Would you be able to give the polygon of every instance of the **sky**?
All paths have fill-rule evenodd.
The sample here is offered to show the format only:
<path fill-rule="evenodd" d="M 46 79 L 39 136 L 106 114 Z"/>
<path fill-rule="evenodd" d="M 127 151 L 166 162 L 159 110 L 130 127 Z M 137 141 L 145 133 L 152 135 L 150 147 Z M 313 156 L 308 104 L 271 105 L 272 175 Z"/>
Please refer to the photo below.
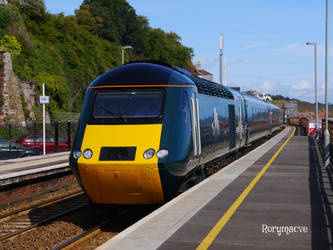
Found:
<path fill-rule="evenodd" d="M 137 15 L 147 16 L 151 27 L 160 28 L 167 32 L 176 32 L 182 39 L 182 44 L 194 50 L 193 63 L 200 61 L 202 68 L 213 74 L 215 81 L 219 81 L 219 34 L 223 32 L 224 40 L 224 57 L 227 67 L 227 86 L 239 86 L 242 90 L 254 90 L 275 95 L 282 95 L 307 101 L 314 103 L 314 47 L 305 45 L 308 41 L 317 43 L 318 77 L 318 101 L 324 104 L 325 78 L 325 0 L 250 0 L 205 0 L 171 0 L 167 1 L 145 0 L 128 0 L 129 4 L 136 10 Z M 49 12 L 54 14 L 62 12 L 66 15 L 74 15 L 74 10 L 79 8 L 83 0 L 45 0 L 46 7 Z M 329 36 L 328 81 L 328 101 L 333 104 L 333 35 Z M 329 12 L 333 12 L 333 5 L 331 5 Z M 333 28 L 332 17 L 329 26 Z"/>

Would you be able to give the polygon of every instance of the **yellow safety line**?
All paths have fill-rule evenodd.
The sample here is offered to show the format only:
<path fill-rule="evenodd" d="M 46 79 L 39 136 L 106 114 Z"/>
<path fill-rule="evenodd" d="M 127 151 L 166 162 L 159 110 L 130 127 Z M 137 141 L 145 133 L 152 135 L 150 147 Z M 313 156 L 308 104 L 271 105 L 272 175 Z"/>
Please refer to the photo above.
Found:
<path fill-rule="evenodd" d="M 242 193 L 218 222 L 211 230 L 205 238 L 196 249 L 199 250 L 208 249 L 208 248 L 212 243 L 216 237 L 220 232 L 234 213 L 244 200 L 259 180 L 262 176 L 267 170 L 282 150 L 288 142 L 293 136 L 295 132 L 296 128 L 295 127 L 292 133 L 289 137 L 274 155 L 259 173 L 244 190 Z"/>
<path fill-rule="evenodd" d="M 0 170 L 7 168 L 13 167 L 19 165 L 21 165 L 23 167 L 27 165 L 33 164 L 38 162 L 47 161 L 44 163 L 46 163 L 51 160 L 54 161 L 58 159 L 63 158 L 65 159 L 69 157 L 68 155 L 61 155 L 63 156 L 51 157 L 47 157 L 42 159 L 29 161 L 24 161 L 16 163 L 14 163 L 6 165 L 0 165 Z"/>

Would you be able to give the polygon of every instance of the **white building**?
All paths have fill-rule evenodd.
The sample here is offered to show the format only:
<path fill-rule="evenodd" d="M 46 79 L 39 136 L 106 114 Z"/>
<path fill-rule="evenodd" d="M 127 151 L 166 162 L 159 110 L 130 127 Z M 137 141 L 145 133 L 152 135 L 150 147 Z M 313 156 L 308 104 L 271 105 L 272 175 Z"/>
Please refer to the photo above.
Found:
<path fill-rule="evenodd" d="M 201 64 L 200 61 L 197 61 L 194 65 L 196 69 L 196 73 L 198 74 L 198 78 L 199 77 L 209 81 L 213 81 L 213 74 L 212 74 L 209 72 L 201 68 Z"/>

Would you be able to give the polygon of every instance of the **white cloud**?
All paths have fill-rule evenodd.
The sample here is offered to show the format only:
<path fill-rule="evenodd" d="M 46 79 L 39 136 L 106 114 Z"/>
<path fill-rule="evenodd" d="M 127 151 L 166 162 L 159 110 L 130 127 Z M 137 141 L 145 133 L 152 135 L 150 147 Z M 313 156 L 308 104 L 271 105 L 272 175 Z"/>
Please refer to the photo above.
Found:
<path fill-rule="evenodd" d="M 260 88 L 262 92 L 268 93 L 272 93 L 276 88 L 277 84 L 275 82 L 271 81 L 263 81 L 259 87 Z"/>
<path fill-rule="evenodd" d="M 286 45 L 287 49 L 293 49 L 298 47 L 301 45 L 298 43 L 291 43 Z"/>
<path fill-rule="evenodd" d="M 257 48 L 266 46 L 266 43 L 262 42 L 256 42 L 258 43 L 253 43 L 246 46 L 246 48 L 250 48 L 248 49 L 253 48 Z"/>
<path fill-rule="evenodd" d="M 264 93 L 276 95 L 276 93 L 279 93 L 279 85 L 276 81 L 272 81 L 264 80 L 262 81 L 256 81 L 255 83 L 245 82 L 244 82 L 240 84 L 241 88 L 242 91 L 249 90 L 253 90 L 257 91 L 261 93 Z"/>
<path fill-rule="evenodd" d="M 309 90 L 314 88 L 314 86 L 313 82 L 312 82 L 305 80 L 301 80 L 295 84 L 293 84 L 291 88 L 294 90 L 298 91 L 299 90 Z"/>

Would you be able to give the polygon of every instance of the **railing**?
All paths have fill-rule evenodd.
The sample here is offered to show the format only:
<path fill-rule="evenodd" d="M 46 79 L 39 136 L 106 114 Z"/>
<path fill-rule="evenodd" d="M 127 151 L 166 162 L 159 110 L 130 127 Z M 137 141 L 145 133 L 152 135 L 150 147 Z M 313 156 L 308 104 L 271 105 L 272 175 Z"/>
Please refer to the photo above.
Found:
<path fill-rule="evenodd" d="M 0 125 L 0 154 L 6 155 L 5 151 L 9 151 L 8 158 L 15 158 L 15 157 L 12 151 L 18 150 L 22 146 L 29 148 L 35 149 L 35 154 L 42 154 L 43 148 L 42 123 L 32 123 L 25 126 L 17 126 L 9 124 Z M 69 122 L 55 122 L 50 124 L 46 124 L 46 153 L 51 153 L 62 152 L 71 150 L 73 142 L 77 127 L 77 122 L 67 121 Z M 29 155 L 33 155 L 33 153 L 30 153 L 23 156 Z M 6 159 L 6 156 L 3 156 L 2 159 Z"/>
<path fill-rule="evenodd" d="M 333 133 L 333 120 L 332 118 L 328 120 L 328 128 L 330 135 L 330 153 L 331 157 L 330 158 L 332 163 L 333 161 Z M 323 134 L 326 128 L 326 124 L 325 119 L 322 119 L 322 128 Z"/>

